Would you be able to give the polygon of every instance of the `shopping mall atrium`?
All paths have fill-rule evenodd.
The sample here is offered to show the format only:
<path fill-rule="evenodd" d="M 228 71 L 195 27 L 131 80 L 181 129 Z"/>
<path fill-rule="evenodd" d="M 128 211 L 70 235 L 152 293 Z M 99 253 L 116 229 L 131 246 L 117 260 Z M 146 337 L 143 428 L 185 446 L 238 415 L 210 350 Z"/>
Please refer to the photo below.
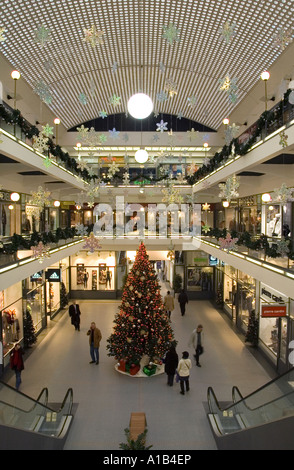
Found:
<path fill-rule="evenodd" d="M 293 449 L 294 415 L 294 85 L 294 2 L 290 0 L 197 0 L 80 0 L 0 0 L 0 324 L 0 449 L 47 449 L 114 451 L 126 440 L 125 428 L 138 448 L 190 454 L 195 450 L 246 449 Z M 172 374 L 172 386 L 167 386 L 167 355 L 173 345 L 180 361 L 188 351 L 190 391 L 182 392 L 187 380 Z M 102 337 L 98 346 L 99 358 L 93 364 L 90 325 L 94 322 Z M 200 362 L 191 335 L 200 324 L 202 352 Z M 80 328 L 74 328 L 69 312 L 72 305 L 80 306 Z M 17 351 L 25 366 L 21 373 L 11 363 Z M 187 296 L 188 304 L 180 304 L 180 294 Z"/>

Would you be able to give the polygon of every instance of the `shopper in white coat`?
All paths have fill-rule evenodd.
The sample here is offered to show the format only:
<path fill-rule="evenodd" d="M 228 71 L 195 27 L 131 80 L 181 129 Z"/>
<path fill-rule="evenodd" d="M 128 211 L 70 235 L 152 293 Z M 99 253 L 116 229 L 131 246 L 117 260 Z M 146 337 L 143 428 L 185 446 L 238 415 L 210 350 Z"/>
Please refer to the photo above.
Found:
<path fill-rule="evenodd" d="M 189 381 L 190 369 L 192 368 L 192 364 L 190 359 L 189 358 L 189 353 L 185 350 L 182 354 L 182 360 L 181 358 L 178 365 L 177 372 L 179 377 L 181 392 L 180 392 L 183 396 L 185 393 L 185 383 L 186 385 L 186 391 L 188 392 L 190 388 L 189 387 Z"/>

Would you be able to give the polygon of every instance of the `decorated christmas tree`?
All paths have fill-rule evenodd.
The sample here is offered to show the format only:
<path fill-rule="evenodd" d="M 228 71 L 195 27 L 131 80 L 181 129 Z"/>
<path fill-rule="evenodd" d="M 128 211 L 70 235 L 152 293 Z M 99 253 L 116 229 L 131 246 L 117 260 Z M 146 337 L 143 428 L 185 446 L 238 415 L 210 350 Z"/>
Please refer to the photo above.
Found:
<path fill-rule="evenodd" d="M 31 308 L 28 304 L 25 312 L 24 315 L 23 323 L 24 333 L 24 348 L 28 348 L 37 342 L 37 339 L 33 322 L 31 314 Z"/>
<path fill-rule="evenodd" d="M 141 243 L 137 252 L 135 260 L 131 271 L 128 276 L 122 295 L 122 302 L 114 321 L 115 324 L 113 332 L 107 340 L 108 355 L 113 356 L 120 362 L 121 370 L 134 374 L 140 369 L 140 363 L 143 357 L 147 357 L 152 364 L 159 364 L 161 359 L 169 349 L 172 342 L 174 342 L 173 332 L 168 318 L 165 312 L 157 276 L 150 262 L 146 250 L 145 245 Z M 144 366 L 144 372 L 149 376 L 148 371 Z"/>
<path fill-rule="evenodd" d="M 60 304 L 61 308 L 65 308 L 68 304 L 68 294 L 66 290 L 65 284 L 62 282 L 61 281 L 60 294 Z"/>
<path fill-rule="evenodd" d="M 256 314 L 254 308 L 251 312 L 249 319 L 248 327 L 245 339 L 245 342 L 249 342 L 255 347 L 257 346 L 258 342 L 258 338 L 259 322 L 257 317 L 256 319 Z"/>

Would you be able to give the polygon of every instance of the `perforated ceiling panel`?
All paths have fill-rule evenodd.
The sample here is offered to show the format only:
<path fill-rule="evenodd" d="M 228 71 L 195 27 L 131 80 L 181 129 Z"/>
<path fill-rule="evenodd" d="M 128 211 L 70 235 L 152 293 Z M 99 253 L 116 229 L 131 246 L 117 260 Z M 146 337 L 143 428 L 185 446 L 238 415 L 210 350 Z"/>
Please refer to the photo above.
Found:
<path fill-rule="evenodd" d="M 4 41 L 0 43 L 1 52 L 21 73 L 23 78 L 39 93 L 67 128 L 99 116 L 99 111 L 105 111 L 109 114 L 126 112 L 128 98 L 139 90 L 150 95 L 158 112 L 179 115 L 217 129 L 224 117 L 228 115 L 258 80 L 262 71 L 270 66 L 283 50 L 275 42 L 278 32 L 285 32 L 292 27 L 293 13 L 293 2 L 273 0 L 211 0 L 207 1 L 173 0 L 140 1 L 132 0 L 71 1 L 57 0 L 1 0 L 1 26 L 5 28 Z M 93 26 L 102 33 L 103 44 L 92 45 L 84 41 L 85 29 L 90 30 Z M 237 83 L 234 99 L 225 91 L 220 91 L 220 80 L 228 76 Z M 178 92 L 163 102 L 157 99 L 159 93 L 164 91 L 168 78 L 173 82 L 173 90 Z M 35 33 L 42 25 L 50 34 L 51 40 L 43 45 L 35 41 Z M 234 28 L 234 34 L 228 44 L 220 33 L 226 23 Z M 173 24 L 176 39 L 172 43 L 165 36 L 165 28 Z M 119 106 L 111 105 L 109 101 L 114 94 L 121 98 Z"/>

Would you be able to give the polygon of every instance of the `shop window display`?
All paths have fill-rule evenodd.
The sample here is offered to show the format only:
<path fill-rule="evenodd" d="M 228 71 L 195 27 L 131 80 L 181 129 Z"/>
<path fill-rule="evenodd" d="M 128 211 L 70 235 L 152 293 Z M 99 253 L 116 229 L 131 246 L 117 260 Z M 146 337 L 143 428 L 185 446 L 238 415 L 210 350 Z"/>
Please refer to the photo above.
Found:
<path fill-rule="evenodd" d="M 112 253 L 108 252 L 92 253 L 93 254 L 83 252 L 75 256 L 72 256 L 70 261 L 71 265 L 70 269 L 71 271 L 71 290 L 115 290 L 115 274 L 116 270 L 115 263 L 115 257 Z"/>
<path fill-rule="evenodd" d="M 247 327 L 248 325 L 251 312 L 255 309 L 255 279 L 248 275 L 238 270 L 238 287 L 237 291 L 238 299 L 237 303 L 238 307 L 238 316 L 239 322 Z"/>
<path fill-rule="evenodd" d="M 43 271 L 35 273 L 31 276 L 23 281 L 23 312 L 28 310 L 32 318 L 36 333 L 42 329 L 42 322 L 45 315 L 45 307 L 44 288 L 45 284 L 43 278 Z"/>
<path fill-rule="evenodd" d="M 187 267 L 187 291 L 212 291 L 213 275 L 213 268 L 207 267 L 192 267 Z"/>
<path fill-rule="evenodd" d="M 23 336 L 22 300 L 21 295 L 22 292 L 21 283 L 18 283 L 1 292 L 0 297 L 0 311 L 2 323 L 2 339 L 4 363 L 4 367 L 8 363 L 10 351 L 14 348 L 15 343 L 21 341 Z"/>

